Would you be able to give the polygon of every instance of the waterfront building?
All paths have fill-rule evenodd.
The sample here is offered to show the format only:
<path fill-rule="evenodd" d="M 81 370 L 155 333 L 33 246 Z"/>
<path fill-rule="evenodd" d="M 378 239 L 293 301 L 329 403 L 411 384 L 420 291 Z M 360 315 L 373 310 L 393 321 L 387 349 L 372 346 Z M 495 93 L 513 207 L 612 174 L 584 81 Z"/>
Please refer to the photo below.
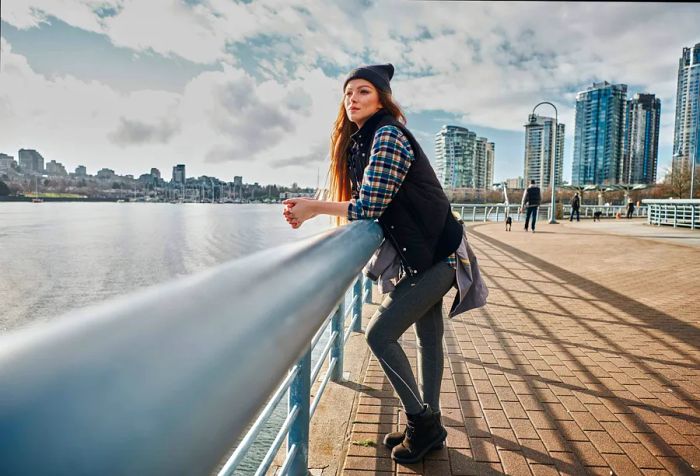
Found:
<path fill-rule="evenodd" d="M 0 153 L 0 173 L 5 173 L 16 170 L 18 165 L 16 161 L 15 161 L 13 157 L 3 153 Z"/>
<path fill-rule="evenodd" d="M 59 163 L 54 160 L 52 160 L 46 164 L 45 171 L 47 175 L 58 176 L 67 176 L 66 170 L 62 163 Z"/>
<path fill-rule="evenodd" d="M 156 168 L 151 168 L 150 173 L 151 177 L 152 176 L 156 179 L 161 179 L 161 172 Z"/>
<path fill-rule="evenodd" d="M 476 144 L 476 134 L 463 127 L 444 125 L 435 137 L 436 175 L 444 189 L 448 189 L 469 187 L 474 189 L 474 160 Z"/>
<path fill-rule="evenodd" d="M 184 164 L 179 164 L 174 166 L 172 176 L 172 182 L 181 184 L 185 184 L 186 181 L 185 166 Z"/>
<path fill-rule="evenodd" d="M 484 137 L 478 137 L 476 141 L 474 168 L 474 188 L 481 189 L 490 189 L 493 184 L 493 174 L 495 154 L 495 144 Z"/>
<path fill-rule="evenodd" d="M 75 175 L 78 177 L 86 177 L 87 175 L 87 171 L 85 166 L 81 165 L 79 165 L 75 170 Z"/>
<path fill-rule="evenodd" d="M 488 189 L 492 186 L 495 157 L 495 144 L 484 137 L 477 137 L 476 133 L 459 126 L 444 125 L 435 137 L 436 174 L 443 188 L 448 189 L 470 188 L 475 189 Z"/>
<path fill-rule="evenodd" d="M 594 83 L 592 87 L 577 94 L 576 105 L 574 148 L 572 175 L 572 184 L 576 186 L 589 184 L 604 185 L 619 183 L 622 173 L 622 163 L 624 140 L 624 130 L 627 104 L 626 97 L 628 87 L 624 84 L 611 84 L 607 82 Z"/>
<path fill-rule="evenodd" d="M 554 132 L 555 122 L 554 118 L 533 114 L 529 114 L 528 123 L 524 125 L 525 131 L 524 176 L 524 183 L 529 184 L 533 179 L 543 189 L 550 186 L 552 175 L 552 150 L 554 155 L 555 177 L 556 187 L 562 184 L 564 153 L 565 125 L 561 123 L 556 124 L 556 135 Z"/>
<path fill-rule="evenodd" d="M 634 98 L 628 101 L 625 134 L 622 174 L 620 182 L 626 184 L 652 184 L 656 183 L 661 102 L 654 94 L 635 94 Z"/>
<path fill-rule="evenodd" d="M 506 187 L 509 189 L 524 189 L 525 187 L 525 181 L 524 177 L 520 177 L 514 178 L 510 178 L 505 180 Z"/>
<path fill-rule="evenodd" d="M 19 165 L 23 173 L 29 173 L 44 174 L 44 159 L 39 152 L 33 149 L 20 149 L 18 153 Z"/>
<path fill-rule="evenodd" d="M 700 164 L 700 42 L 691 48 L 684 48 L 679 62 L 677 87 L 673 151 L 673 168 L 682 167 L 688 167 L 691 160 L 696 166 Z"/>
<path fill-rule="evenodd" d="M 100 179 L 107 180 L 112 179 L 115 177 L 115 173 L 112 169 L 104 168 L 100 169 L 97 173 L 97 178 Z"/>

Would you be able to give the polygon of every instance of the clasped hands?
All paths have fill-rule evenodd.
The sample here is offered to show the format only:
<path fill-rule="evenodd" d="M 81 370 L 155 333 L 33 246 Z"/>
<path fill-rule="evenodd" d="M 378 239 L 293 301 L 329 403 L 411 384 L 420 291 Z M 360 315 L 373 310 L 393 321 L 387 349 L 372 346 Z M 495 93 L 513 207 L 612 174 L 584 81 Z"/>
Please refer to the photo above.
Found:
<path fill-rule="evenodd" d="M 283 215 L 292 228 L 295 229 L 299 228 L 305 221 L 314 217 L 318 214 L 315 209 L 316 199 L 303 198 L 295 198 L 287 199 L 282 202 L 285 206 L 283 211 Z"/>

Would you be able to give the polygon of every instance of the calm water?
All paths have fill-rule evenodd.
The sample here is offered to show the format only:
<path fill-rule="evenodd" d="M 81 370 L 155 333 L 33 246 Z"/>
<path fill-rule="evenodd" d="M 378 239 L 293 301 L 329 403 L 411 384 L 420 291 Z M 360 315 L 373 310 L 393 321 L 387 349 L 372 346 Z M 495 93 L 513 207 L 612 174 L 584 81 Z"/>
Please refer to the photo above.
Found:
<path fill-rule="evenodd" d="M 298 230 L 291 229 L 282 216 L 282 205 L 147 204 L 143 203 L 0 203 L 0 333 L 48 321 L 72 309 L 94 304 L 109 298 L 195 272 L 256 251 L 312 236 L 330 227 L 330 221 L 322 217 L 307 222 Z M 250 475 L 261 461 L 286 414 L 286 399 L 283 400 L 236 474 Z"/>
<path fill-rule="evenodd" d="M 322 216 L 306 223 L 298 230 L 291 229 L 282 216 L 282 205 L 249 204 L 244 205 L 115 203 L 0 203 L 0 333 L 53 318 L 69 310 L 100 302 L 108 298 L 195 272 L 256 251 L 314 235 L 329 227 L 329 220 Z"/>

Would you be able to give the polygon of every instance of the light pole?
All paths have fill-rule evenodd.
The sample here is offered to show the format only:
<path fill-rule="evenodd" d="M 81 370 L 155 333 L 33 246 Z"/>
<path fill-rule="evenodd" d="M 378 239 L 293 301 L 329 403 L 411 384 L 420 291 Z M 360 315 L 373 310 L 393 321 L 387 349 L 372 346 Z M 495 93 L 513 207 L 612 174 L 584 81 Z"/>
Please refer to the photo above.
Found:
<path fill-rule="evenodd" d="M 556 168 L 555 163 L 556 156 L 555 151 L 557 146 L 558 132 L 558 112 L 556 107 L 552 102 L 544 101 L 539 103 L 533 108 L 532 115 L 535 116 L 535 110 L 541 105 L 546 104 L 552 106 L 555 112 L 555 121 L 553 129 L 553 138 L 554 136 L 553 144 L 550 148 L 551 162 L 551 185 L 552 189 L 551 194 L 551 203 L 549 224 L 557 224 L 555 217 L 555 206 L 556 202 L 555 198 L 556 194 L 555 175 Z"/>

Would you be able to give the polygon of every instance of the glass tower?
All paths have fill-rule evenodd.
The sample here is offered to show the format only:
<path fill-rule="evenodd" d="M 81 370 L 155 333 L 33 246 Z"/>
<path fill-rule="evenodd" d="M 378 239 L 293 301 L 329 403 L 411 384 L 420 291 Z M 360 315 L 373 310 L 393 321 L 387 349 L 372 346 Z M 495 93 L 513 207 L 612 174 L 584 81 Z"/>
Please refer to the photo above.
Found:
<path fill-rule="evenodd" d="M 624 131 L 627 101 L 626 100 L 627 86 L 623 84 L 614 85 L 607 82 L 593 84 L 591 88 L 577 94 L 572 179 L 572 185 L 585 185 L 590 184 L 605 185 L 619 183 L 622 172 L 624 141 Z"/>
<path fill-rule="evenodd" d="M 550 186 L 551 176 L 552 147 L 554 147 L 555 177 L 556 186 L 562 185 L 565 127 L 562 123 L 557 124 L 556 145 L 554 131 L 554 118 L 530 114 L 525 129 L 525 142 L 524 175 L 525 184 L 529 184 L 534 179 L 541 189 Z"/>
<path fill-rule="evenodd" d="M 691 158 L 696 166 L 700 164 L 700 42 L 692 48 L 683 48 L 683 52 L 679 62 L 673 150 L 673 167 L 687 167 L 690 162 Z"/>
<path fill-rule="evenodd" d="M 620 179 L 620 183 L 631 184 L 652 184 L 656 182 L 657 171 L 658 149 L 661 102 L 654 94 L 636 94 L 628 103 L 627 109 L 625 143 L 624 150 L 622 175 Z"/>
<path fill-rule="evenodd" d="M 456 126 L 444 125 L 435 137 L 436 174 L 444 189 L 461 188 L 487 189 L 492 185 L 495 156 L 495 144 L 484 137 L 477 137 L 476 133 L 462 127 Z"/>

